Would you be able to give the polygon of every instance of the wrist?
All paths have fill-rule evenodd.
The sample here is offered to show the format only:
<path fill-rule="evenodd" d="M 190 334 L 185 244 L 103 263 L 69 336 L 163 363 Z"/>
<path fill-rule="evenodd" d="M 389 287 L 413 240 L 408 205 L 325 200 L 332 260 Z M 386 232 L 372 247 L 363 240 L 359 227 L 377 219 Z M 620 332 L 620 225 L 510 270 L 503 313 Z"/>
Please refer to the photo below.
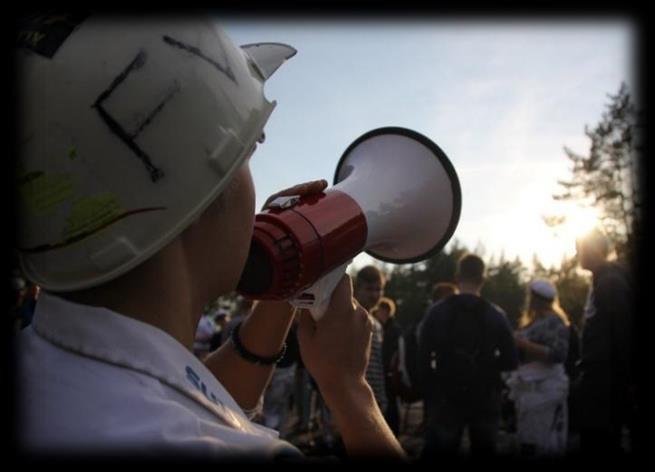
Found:
<path fill-rule="evenodd" d="M 295 307 L 286 301 L 267 300 L 263 300 L 257 302 L 250 316 L 263 316 L 268 320 L 287 321 L 293 319 L 295 312 Z"/>
<path fill-rule="evenodd" d="M 339 382 L 330 381 L 323 384 L 319 384 L 320 390 L 323 397 L 330 408 L 335 410 L 346 405 L 369 403 L 375 404 L 375 397 L 372 389 L 368 383 L 363 377 L 359 379 Z"/>
<path fill-rule="evenodd" d="M 284 356 L 286 352 L 286 341 L 282 346 L 281 350 L 274 355 L 264 356 L 255 353 L 248 349 L 243 343 L 239 334 L 242 323 L 238 323 L 231 332 L 230 340 L 235 350 L 241 358 L 253 364 L 265 366 L 269 366 L 277 364 Z"/>

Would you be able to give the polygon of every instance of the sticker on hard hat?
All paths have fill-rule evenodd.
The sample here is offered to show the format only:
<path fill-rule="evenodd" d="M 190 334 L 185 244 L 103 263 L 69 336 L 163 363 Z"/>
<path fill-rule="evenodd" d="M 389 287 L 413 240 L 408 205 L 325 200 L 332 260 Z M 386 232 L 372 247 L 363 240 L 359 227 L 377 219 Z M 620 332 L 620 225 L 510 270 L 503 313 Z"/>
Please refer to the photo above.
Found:
<path fill-rule="evenodd" d="M 46 215 L 58 206 L 73 197 L 74 191 L 74 184 L 72 176 L 68 174 L 47 174 L 42 171 L 34 171 L 25 174 L 19 177 L 19 190 L 22 201 L 23 210 L 35 215 Z"/>
<path fill-rule="evenodd" d="M 24 19 L 19 24 L 17 36 L 17 47 L 25 48 L 45 57 L 52 58 L 57 51 L 74 30 L 88 15 L 72 14 L 43 14 L 36 16 L 31 16 Z"/>

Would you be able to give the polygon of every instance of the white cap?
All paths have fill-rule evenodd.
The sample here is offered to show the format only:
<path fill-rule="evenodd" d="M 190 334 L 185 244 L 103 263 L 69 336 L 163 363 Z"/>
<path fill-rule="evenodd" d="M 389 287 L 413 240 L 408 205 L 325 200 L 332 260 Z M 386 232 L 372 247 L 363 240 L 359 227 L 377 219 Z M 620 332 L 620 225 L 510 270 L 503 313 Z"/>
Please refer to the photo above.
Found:
<path fill-rule="evenodd" d="M 548 300 L 554 300 L 557 295 L 557 289 L 550 281 L 542 279 L 538 279 L 530 282 L 530 290 L 535 294 L 539 296 Z"/>

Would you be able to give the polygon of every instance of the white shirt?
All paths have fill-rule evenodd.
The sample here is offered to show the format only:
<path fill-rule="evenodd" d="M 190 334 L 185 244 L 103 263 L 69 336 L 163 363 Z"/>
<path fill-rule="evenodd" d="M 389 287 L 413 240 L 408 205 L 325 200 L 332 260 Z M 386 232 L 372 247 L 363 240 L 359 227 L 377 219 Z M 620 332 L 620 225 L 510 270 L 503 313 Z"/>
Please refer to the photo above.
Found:
<path fill-rule="evenodd" d="M 218 330 L 213 320 L 210 316 L 205 314 L 201 316 L 196 331 L 195 336 L 195 340 L 202 342 L 209 341 L 214 334 Z"/>
<path fill-rule="evenodd" d="M 76 304 L 43 292 L 39 299 L 32 324 L 21 332 L 18 345 L 19 439 L 26 452 L 122 452 L 142 454 L 173 453 L 198 453 L 221 458 L 242 457 L 267 459 L 287 455 L 297 456 L 301 453 L 292 445 L 279 439 L 276 431 L 251 423 L 232 397 L 202 363 L 178 341 L 158 328 L 105 309 Z"/>
<path fill-rule="evenodd" d="M 204 350 L 208 351 L 211 347 L 210 342 L 212 337 L 217 330 L 217 328 L 213 320 L 209 315 L 203 314 L 200 319 L 197 327 L 193 346 L 195 350 Z"/>

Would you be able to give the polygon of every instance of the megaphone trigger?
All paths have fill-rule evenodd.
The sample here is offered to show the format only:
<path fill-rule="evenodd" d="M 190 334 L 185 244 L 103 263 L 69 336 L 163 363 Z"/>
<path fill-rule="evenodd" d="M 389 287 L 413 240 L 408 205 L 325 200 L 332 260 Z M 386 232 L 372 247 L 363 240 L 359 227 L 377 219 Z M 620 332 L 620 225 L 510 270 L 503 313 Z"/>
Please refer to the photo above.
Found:
<path fill-rule="evenodd" d="M 304 290 L 289 302 L 295 307 L 308 309 L 316 322 L 324 315 L 328 307 L 335 288 L 341 279 L 351 261 L 348 262 L 328 273 L 307 289 Z"/>
<path fill-rule="evenodd" d="M 292 207 L 297 204 L 300 200 L 300 195 L 294 195 L 292 196 L 281 196 L 276 198 L 267 205 L 266 208 L 286 209 Z"/>

